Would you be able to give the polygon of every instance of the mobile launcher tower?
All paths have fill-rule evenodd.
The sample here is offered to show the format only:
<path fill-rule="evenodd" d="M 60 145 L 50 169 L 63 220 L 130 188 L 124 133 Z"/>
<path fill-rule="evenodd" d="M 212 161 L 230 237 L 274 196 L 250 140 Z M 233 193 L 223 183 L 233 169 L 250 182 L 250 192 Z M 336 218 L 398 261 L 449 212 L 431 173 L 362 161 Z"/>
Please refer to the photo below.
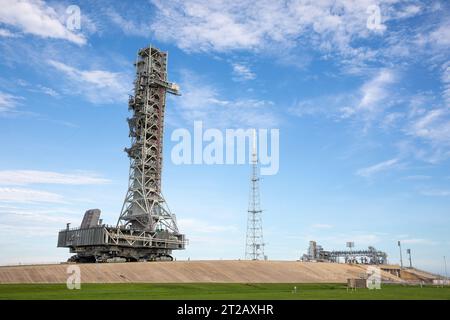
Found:
<path fill-rule="evenodd" d="M 179 86 L 167 81 L 167 54 L 151 46 L 139 50 L 136 64 L 136 77 L 134 91 L 135 95 L 129 97 L 129 109 L 132 113 L 132 117 L 127 119 L 129 124 L 129 135 L 131 139 L 131 147 L 125 149 L 130 159 L 129 185 L 121 212 L 116 226 L 109 226 L 102 224 L 100 217 L 100 210 L 92 209 L 87 211 L 79 228 L 71 229 L 68 224 L 66 229 L 59 232 L 58 247 L 68 247 L 73 255 L 68 262 L 104 262 L 137 261 L 172 260 L 172 250 L 184 249 L 187 242 L 184 235 L 179 232 L 176 221 L 176 216 L 171 213 L 161 193 L 161 181 L 164 117 L 166 93 L 179 95 Z"/>

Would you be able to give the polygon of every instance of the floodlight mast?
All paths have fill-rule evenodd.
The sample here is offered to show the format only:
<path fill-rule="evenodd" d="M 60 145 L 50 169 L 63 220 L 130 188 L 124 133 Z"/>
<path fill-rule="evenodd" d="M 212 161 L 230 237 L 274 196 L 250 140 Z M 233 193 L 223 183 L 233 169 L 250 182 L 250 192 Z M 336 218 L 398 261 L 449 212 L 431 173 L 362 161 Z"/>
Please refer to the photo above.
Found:
<path fill-rule="evenodd" d="M 401 241 L 398 241 L 398 244 L 400 256 L 400 268 L 404 269 L 403 268 L 403 259 L 402 254 Z"/>

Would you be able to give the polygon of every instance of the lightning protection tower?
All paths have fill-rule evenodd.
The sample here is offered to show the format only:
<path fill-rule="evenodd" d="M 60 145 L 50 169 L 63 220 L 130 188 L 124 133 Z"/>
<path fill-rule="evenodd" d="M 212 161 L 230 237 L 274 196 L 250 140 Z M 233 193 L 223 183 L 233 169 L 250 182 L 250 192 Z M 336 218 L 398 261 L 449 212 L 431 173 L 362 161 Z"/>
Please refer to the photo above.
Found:
<path fill-rule="evenodd" d="M 265 259 L 262 223 L 262 211 L 260 207 L 260 198 L 259 183 L 260 179 L 259 174 L 259 169 L 257 153 L 257 148 L 256 129 L 253 132 L 252 159 L 252 174 L 250 188 L 250 195 L 248 213 L 245 258 L 248 260 L 260 260 Z"/>

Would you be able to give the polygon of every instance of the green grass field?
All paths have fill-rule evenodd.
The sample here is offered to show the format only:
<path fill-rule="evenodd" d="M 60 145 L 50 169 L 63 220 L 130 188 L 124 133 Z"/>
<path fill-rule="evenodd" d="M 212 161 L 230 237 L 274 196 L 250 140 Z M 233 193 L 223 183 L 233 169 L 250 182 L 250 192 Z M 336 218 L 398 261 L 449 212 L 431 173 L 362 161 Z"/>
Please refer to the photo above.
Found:
<path fill-rule="evenodd" d="M 64 284 L 0 284 L 0 299 L 128 299 L 170 299 L 175 300 L 188 299 L 192 300 L 199 299 L 309 299 L 334 299 L 338 300 L 357 299 L 450 299 L 450 287 L 412 286 L 390 285 L 383 285 L 380 290 L 359 289 L 355 291 L 347 291 L 346 286 L 338 284 L 82 284 L 81 290 L 68 290 Z M 293 287 L 297 285 L 297 293 L 293 293 Z"/>

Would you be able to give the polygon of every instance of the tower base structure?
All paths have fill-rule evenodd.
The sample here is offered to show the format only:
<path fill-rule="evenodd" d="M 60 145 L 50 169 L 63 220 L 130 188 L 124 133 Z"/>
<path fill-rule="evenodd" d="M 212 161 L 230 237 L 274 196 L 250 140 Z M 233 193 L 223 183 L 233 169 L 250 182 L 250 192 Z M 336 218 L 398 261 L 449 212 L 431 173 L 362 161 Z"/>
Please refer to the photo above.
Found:
<path fill-rule="evenodd" d="M 58 241 L 58 247 L 66 247 L 70 249 L 70 253 L 76 254 L 70 258 L 69 262 L 91 263 L 96 262 L 124 262 L 173 260 L 172 255 L 172 250 L 178 250 L 185 249 L 187 242 L 183 234 L 177 234 L 162 230 L 151 232 L 130 229 L 122 227 L 102 225 L 100 220 L 94 220 L 88 225 L 83 225 L 78 228 L 67 228 L 59 232 Z M 91 209 L 85 213 L 85 220 Z"/>

